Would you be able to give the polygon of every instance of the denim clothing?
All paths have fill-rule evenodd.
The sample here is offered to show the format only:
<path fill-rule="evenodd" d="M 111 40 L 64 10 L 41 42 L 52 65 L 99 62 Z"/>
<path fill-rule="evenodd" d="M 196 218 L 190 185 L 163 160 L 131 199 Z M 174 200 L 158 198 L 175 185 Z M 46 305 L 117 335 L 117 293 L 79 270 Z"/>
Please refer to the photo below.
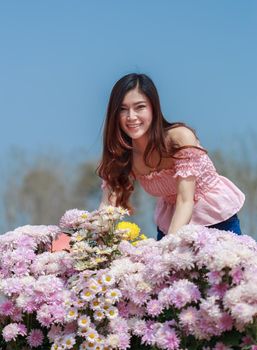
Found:
<path fill-rule="evenodd" d="M 215 228 L 221 230 L 234 232 L 236 234 L 241 235 L 240 222 L 238 217 L 236 213 L 235 215 L 224 221 L 210 226 L 206 226 L 206 227 L 211 228 Z M 158 226 L 157 228 L 157 241 L 161 240 L 165 235 L 159 228 Z"/>

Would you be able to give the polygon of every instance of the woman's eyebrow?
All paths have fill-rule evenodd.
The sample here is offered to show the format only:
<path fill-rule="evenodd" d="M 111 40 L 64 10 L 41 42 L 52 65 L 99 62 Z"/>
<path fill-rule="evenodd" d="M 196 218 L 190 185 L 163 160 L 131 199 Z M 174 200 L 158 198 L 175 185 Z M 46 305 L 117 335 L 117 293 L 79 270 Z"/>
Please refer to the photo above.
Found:
<path fill-rule="evenodd" d="M 140 101 L 139 101 L 132 104 L 133 105 L 137 105 L 142 103 L 146 103 L 146 101 L 144 100 Z M 121 107 L 122 106 L 126 106 L 126 104 L 122 103 Z"/>

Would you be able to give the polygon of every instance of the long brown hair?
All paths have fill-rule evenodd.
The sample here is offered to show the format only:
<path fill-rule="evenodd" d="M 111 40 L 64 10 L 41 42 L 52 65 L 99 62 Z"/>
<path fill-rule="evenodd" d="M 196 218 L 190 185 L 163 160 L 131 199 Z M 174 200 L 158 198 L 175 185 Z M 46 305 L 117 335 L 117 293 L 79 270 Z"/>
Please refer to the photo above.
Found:
<path fill-rule="evenodd" d="M 119 119 L 120 107 L 127 92 L 137 87 L 145 96 L 147 96 L 151 104 L 153 113 L 153 117 L 149 132 L 149 139 L 143 157 L 146 165 L 149 165 L 150 158 L 153 151 L 157 152 L 159 159 L 159 165 L 163 156 L 167 156 L 167 146 L 165 142 L 165 130 L 179 126 L 187 126 L 183 123 L 171 123 L 166 120 L 163 115 L 161 109 L 159 96 L 156 88 L 152 80 L 146 74 L 141 74 L 131 73 L 123 77 L 115 83 L 110 96 L 104 128 L 103 137 L 103 149 L 102 158 L 97 170 L 99 176 L 105 180 L 111 191 L 115 192 L 117 199 L 116 204 L 131 210 L 132 208 L 129 202 L 129 198 L 134 189 L 133 183 L 134 181 L 132 174 L 132 140 L 120 127 Z M 177 149 L 176 145 L 171 143 L 169 146 L 168 155 L 172 156 Z"/>

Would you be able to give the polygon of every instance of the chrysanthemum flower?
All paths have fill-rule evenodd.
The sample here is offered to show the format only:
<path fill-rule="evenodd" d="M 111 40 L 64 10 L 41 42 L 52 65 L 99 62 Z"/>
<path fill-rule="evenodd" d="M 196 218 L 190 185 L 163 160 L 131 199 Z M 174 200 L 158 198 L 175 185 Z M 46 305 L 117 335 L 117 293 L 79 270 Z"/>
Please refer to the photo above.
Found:
<path fill-rule="evenodd" d="M 106 310 L 105 309 L 105 313 L 109 319 L 112 319 L 117 317 L 118 313 L 118 309 L 112 306 L 110 307 Z"/>
<path fill-rule="evenodd" d="M 97 340 L 98 336 L 99 336 L 97 331 L 92 328 L 90 328 L 86 334 L 86 338 L 88 342 L 93 343 L 95 343 Z"/>
<path fill-rule="evenodd" d="M 12 301 L 7 299 L 7 300 L 4 301 L 0 306 L 0 314 L 4 315 L 5 316 L 11 316 L 13 314 L 15 306 L 14 305 Z"/>
<path fill-rule="evenodd" d="M 105 313 L 104 315 L 103 311 L 99 310 L 97 310 L 93 313 L 95 314 L 93 315 L 95 320 L 97 321 L 101 321 L 104 317 L 105 319 Z"/>
<path fill-rule="evenodd" d="M 95 310 L 99 310 L 102 306 L 102 302 L 101 299 L 97 298 L 95 299 L 93 299 L 90 303 L 90 305 L 91 309 Z"/>
<path fill-rule="evenodd" d="M 92 291 L 88 290 L 89 289 L 84 289 L 80 294 L 81 299 L 86 300 L 84 301 L 89 301 L 93 299 L 95 296 Z"/>
<path fill-rule="evenodd" d="M 90 323 L 91 323 L 90 319 L 91 318 L 85 315 L 81 315 L 78 320 L 78 325 L 83 328 L 89 327 Z"/>
<path fill-rule="evenodd" d="M 29 343 L 30 347 L 38 347 L 42 345 L 44 337 L 43 332 L 39 329 L 32 329 L 28 336 L 27 337 L 28 345 Z"/>
<path fill-rule="evenodd" d="M 111 303 L 113 303 L 117 301 L 121 298 L 122 294 L 120 291 L 121 290 L 115 289 L 111 289 L 107 291 L 106 296 L 107 299 L 110 300 Z"/>
<path fill-rule="evenodd" d="M 119 339 L 118 335 L 114 334 L 109 334 L 107 337 L 107 342 L 108 346 L 112 347 L 110 348 L 114 348 L 118 347 L 119 343 Z"/>
<path fill-rule="evenodd" d="M 79 350 L 87 350 L 87 342 L 85 341 L 80 345 Z"/>
<path fill-rule="evenodd" d="M 65 213 L 60 220 L 59 226 L 62 228 L 70 228 L 75 229 L 78 227 L 88 218 L 89 214 L 88 212 L 81 210 L 75 209 L 71 209 L 65 212 Z"/>
<path fill-rule="evenodd" d="M 77 308 L 71 307 L 73 308 L 70 308 L 66 317 L 67 321 L 69 321 L 76 320 L 78 316 L 78 312 Z"/>
<path fill-rule="evenodd" d="M 68 334 L 70 335 L 65 335 L 63 340 L 63 344 L 65 347 L 65 349 L 72 349 L 74 344 L 76 343 L 75 336 L 75 334 Z"/>
<path fill-rule="evenodd" d="M 26 326 L 24 324 L 18 323 L 9 323 L 8 325 L 4 327 L 2 331 L 2 335 L 6 342 L 8 342 L 12 340 L 15 340 L 18 335 L 20 335 L 25 336 L 27 332 Z"/>
<path fill-rule="evenodd" d="M 92 342 L 87 341 L 86 344 L 86 349 L 88 350 L 88 349 L 92 350 L 96 350 L 97 344 Z"/>
<path fill-rule="evenodd" d="M 103 284 L 109 286 L 113 284 L 114 284 L 115 280 L 114 281 L 114 276 L 110 274 L 106 273 L 108 274 L 103 274 L 101 278 Z"/>
<path fill-rule="evenodd" d="M 140 228 L 134 223 L 127 222 L 125 221 L 121 221 L 123 222 L 118 223 L 116 227 L 117 230 L 124 230 L 125 232 L 123 236 L 124 239 L 132 241 L 136 239 L 139 235 L 140 231 Z"/>
<path fill-rule="evenodd" d="M 88 289 L 94 293 L 95 294 L 101 291 L 101 287 L 97 281 L 93 279 L 91 279 L 90 281 L 89 279 L 88 285 Z"/>

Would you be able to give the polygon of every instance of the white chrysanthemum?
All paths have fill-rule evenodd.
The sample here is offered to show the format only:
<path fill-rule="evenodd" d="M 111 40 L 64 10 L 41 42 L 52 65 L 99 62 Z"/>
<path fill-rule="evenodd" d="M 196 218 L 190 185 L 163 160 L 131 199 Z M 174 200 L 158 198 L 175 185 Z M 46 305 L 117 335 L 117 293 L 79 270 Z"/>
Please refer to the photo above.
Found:
<path fill-rule="evenodd" d="M 69 309 L 67 315 L 66 314 L 66 319 L 68 322 L 74 320 L 76 320 L 78 316 L 78 312 L 77 308 L 72 307 L 72 308 Z"/>
<path fill-rule="evenodd" d="M 83 290 L 80 294 L 81 299 L 87 301 L 92 301 L 90 300 L 94 299 L 95 295 L 94 293 L 86 288 L 86 289 Z"/>
<path fill-rule="evenodd" d="M 80 345 L 79 350 L 87 350 L 87 342 L 85 341 Z"/>
<path fill-rule="evenodd" d="M 110 309 L 111 306 L 112 308 L 112 304 L 109 303 L 105 301 L 105 302 L 102 308 L 103 311 L 106 312 Z"/>
<path fill-rule="evenodd" d="M 74 305 L 80 309 L 80 308 L 84 308 L 86 302 L 84 300 L 80 299 L 76 300 L 74 303 L 73 301 L 73 305 Z"/>
<path fill-rule="evenodd" d="M 94 350 L 98 350 L 97 348 L 97 344 L 95 343 L 91 343 L 87 341 L 85 341 L 80 345 L 79 350 L 87 350 L 91 349 Z"/>
<path fill-rule="evenodd" d="M 85 328 L 89 327 L 90 323 L 91 323 L 90 319 L 91 318 L 85 315 L 81 315 L 78 320 L 78 324 L 81 328 Z"/>
<path fill-rule="evenodd" d="M 91 328 L 90 328 L 86 334 L 86 340 L 91 343 L 96 343 L 99 336 L 97 331 L 95 329 Z"/>
<path fill-rule="evenodd" d="M 119 343 L 119 336 L 115 334 L 109 334 L 107 338 L 107 341 L 106 341 L 109 347 L 110 346 L 111 348 L 115 348 L 118 347 Z"/>
<path fill-rule="evenodd" d="M 101 310 L 97 310 L 93 313 L 95 314 L 93 315 L 95 320 L 98 321 L 100 321 L 105 318 L 105 315 L 103 311 Z"/>
<path fill-rule="evenodd" d="M 120 291 L 121 290 L 115 289 L 111 289 L 107 291 L 105 297 L 106 295 L 106 299 L 112 304 L 117 301 L 121 298 L 122 294 Z"/>
<path fill-rule="evenodd" d="M 83 327 L 85 328 L 79 327 L 77 331 L 77 335 L 82 337 L 85 338 L 86 338 L 86 335 L 90 328 L 90 324 L 88 327 Z"/>
<path fill-rule="evenodd" d="M 128 210 L 123 208 L 124 207 L 120 207 L 120 206 L 116 208 L 117 210 L 120 214 L 121 215 L 128 215 L 129 217 L 130 214 Z"/>
<path fill-rule="evenodd" d="M 98 310 L 102 308 L 103 303 L 101 299 L 100 298 L 97 298 L 93 299 L 90 303 L 90 308 L 93 310 Z"/>
<path fill-rule="evenodd" d="M 76 343 L 75 336 L 75 334 L 68 334 L 70 335 L 65 335 L 63 339 L 63 344 L 65 349 L 72 349 L 74 344 Z"/>
<path fill-rule="evenodd" d="M 88 231 L 84 229 L 82 230 L 80 230 L 76 232 L 72 235 L 71 240 L 74 242 L 79 242 L 85 239 L 86 239 Z M 89 252 L 92 248 L 88 245 L 88 249 L 86 250 L 87 252 L 89 248 Z"/>
<path fill-rule="evenodd" d="M 114 284 L 115 280 L 113 275 L 109 273 L 105 274 L 103 274 L 101 279 L 103 284 L 107 286 L 110 286 Z"/>
<path fill-rule="evenodd" d="M 109 319 L 113 319 L 117 317 L 118 315 L 118 309 L 112 306 L 110 307 L 106 310 L 105 309 L 105 313 Z"/>
<path fill-rule="evenodd" d="M 63 350 L 63 346 L 57 344 L 57 343 L 54 343 L 53 345 L 52 343 L 51 350 Z"/>
<path fill-rule="evenodd" d="M 88 282 L 88 286 L 87 284 L 88 289 L 94 293 L 95 294 L 96 294 L 101 291 L 101 287 L 97 281 L 98 280 L 92 279 L 91 278 Z"/>
<path fill-rule="evenodd" d="M 87 340 L 86 345 L 86 349 L 89 350 L 96 350 L 97 348 L 97 344 L 96 343 L 88 342 Z"/>
<path fill-rule="evenodd" d="M 88 248 L 90 248 L 87 242 L 83 241 L 79 241 L 81 242 L 77 242 L 73 245 L 72 250 L 73 255 L 81 255 L 83 252 L 83 254 L 88 253 L 90 253 L 90 249 Z"/>

